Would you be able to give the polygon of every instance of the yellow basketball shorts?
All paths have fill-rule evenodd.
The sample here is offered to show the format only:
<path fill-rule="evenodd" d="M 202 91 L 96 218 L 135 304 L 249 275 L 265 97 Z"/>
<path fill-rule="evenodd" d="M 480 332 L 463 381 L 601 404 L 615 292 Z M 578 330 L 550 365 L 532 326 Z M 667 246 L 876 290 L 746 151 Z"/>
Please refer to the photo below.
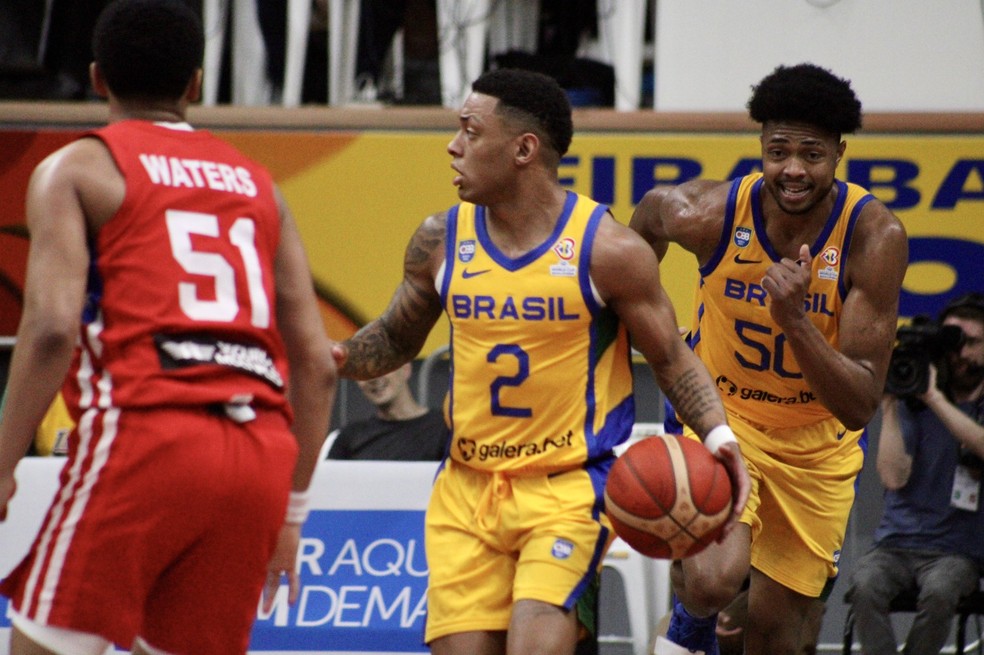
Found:
<path fill-rule="evenodd" d="M 524 598 L 572 609 L 595 579 L 614 534 L 603 510 L 604 469 L 584 468 L 546 475 L 514 477 L 472 469 L 448 459 L 437 477 L 426 514 L 425 541 L 429 568 L 428 613 L 425 639 L 428 643 L 441 636 L 472 631 L 502 631 L 508 629 L 513 603 Z"/>
<path fill-rule="evenodd" d="M 729 412 L 729 422 L 737 437 L 752 481 L 752 490 L 741 521 L 752 527 L 751 565 L 775 581 L 807 597 L 820 597 L 836 577 L 850 512 L 855 498 L 857 476 L 865 457 L 860 442 L 863 431 L 849 431 L 834 417 L 819 423 L 793 428 L 762 428 Z"/>

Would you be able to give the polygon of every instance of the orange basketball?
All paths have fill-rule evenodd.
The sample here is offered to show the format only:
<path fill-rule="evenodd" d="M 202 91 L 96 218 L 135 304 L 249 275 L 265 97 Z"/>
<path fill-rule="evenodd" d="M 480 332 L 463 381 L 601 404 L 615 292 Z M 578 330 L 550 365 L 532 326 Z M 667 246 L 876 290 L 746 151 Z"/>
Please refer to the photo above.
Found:
<path fill-rule="evenodd" d="M 645 438 L 631 445 L 615 462 L 610 471 L 605 490 L 606 511 L 618 535 L 635 550 L 649 557 L 661 559 L 679 559 L 696 554 L 718 538 L 732 510 L 732 485 L 725 466 L 697 440 L 669 435 L 659 435 Z"/>

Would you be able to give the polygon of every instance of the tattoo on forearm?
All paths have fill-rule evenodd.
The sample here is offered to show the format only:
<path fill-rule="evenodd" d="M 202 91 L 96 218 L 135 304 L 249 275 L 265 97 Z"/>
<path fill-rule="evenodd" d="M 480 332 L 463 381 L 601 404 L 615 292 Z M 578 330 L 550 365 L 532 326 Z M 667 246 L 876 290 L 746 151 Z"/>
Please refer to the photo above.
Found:
<path fill-rule="evenodd" d="M 699 375 L 697 371 L 690 369 L 678 378 L 674 382 L 666 391 L 668 397 L 683 421 L 697 432 L 703 434 L 712 427 L 709 415 L 721 406 L 717 390 L 712 386 L 704 383 L 705 378 Z"/>
<path fill-rule="evenodd" d="M 377 377 L 395 369 L 417 355 L 442 311 L 439 296 L 434 286 L 430 269 L 432 257 L 436 250 L 444 247 L 444 225 L 436 221 L 426 221 L 414 235 L 406 250 L 404 262 L 404 278 L 383 315 L 360 330 L 344 344 L 349 348 L 349 357 L 341 371 L 342 376 L 364 379 Z"/>
<path fill-rule="evenodd" d="M 359 379 L 371 379 L 384 374 L 400 365 L 397 355 L 397 351 L 383 326 L 383 319 L 377 319 L 359 330 L 355 335 L 345 342 L 349 353 L 348 358 L 340 372 L 343 376 Z"/>

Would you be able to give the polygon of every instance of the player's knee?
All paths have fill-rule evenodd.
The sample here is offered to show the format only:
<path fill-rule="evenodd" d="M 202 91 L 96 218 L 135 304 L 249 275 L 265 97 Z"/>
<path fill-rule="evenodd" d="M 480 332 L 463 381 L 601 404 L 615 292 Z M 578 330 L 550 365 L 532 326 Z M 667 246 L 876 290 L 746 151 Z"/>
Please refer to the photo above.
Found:
<path fill-rule="evenodd" d="M 741 591 L 745 576 L 725 570 L 702 569 L 698 571 L 693 571 L 687 576 L 686 585 L 686 604 L 688 609 L 693 608 L 706 616 L 720 611 L 732 602 Z"/>
<path fill-rule="evenodd" d="M 679 594 L 684 605 L 690 613 L 696 616 L 709 616 L 720 611 L 729 605 L 736 597 L 740 590 L 739 586 L 726 584 L 724 580 L 709 578 L 704 580 L 688 579 L 685 592 Z"/>

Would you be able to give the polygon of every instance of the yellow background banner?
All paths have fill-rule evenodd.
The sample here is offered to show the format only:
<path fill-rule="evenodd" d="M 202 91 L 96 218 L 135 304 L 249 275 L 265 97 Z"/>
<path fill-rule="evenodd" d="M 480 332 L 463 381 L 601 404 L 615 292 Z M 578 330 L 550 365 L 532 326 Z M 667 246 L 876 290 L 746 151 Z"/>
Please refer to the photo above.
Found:
<path fill-rule="evenodd" d="M 414 230 L 427 215 L 447 209 L 457 201 L 447 147 L 453 133 L 433 130 L 219 130 L 215 131 L 270 168 L 292 208 L 306 246 L 329 334 L 340 339 L 383 311 L 402 276 L 403 252 Z M 984 289 L 984 135 L 868 134 L 847 137 L 848 147 L 837 176 L 867 187 L 903 220 L 910 237 L 910 264 L 901 299 L 902 317 L 937 312 L 946 300 L 960 292 Z M 756 133 L 589 132 L 577 135 L 559 170 L 563 185 L 609 204 L 617 220 L 627 223 L 638 200 L 652 185 L 677 183 L 695 177 L 726 179 L 758 169 L 760 156 Z M 0 131 L 0 147 L 7 156 L 7 165 L 0 170 L 0 264 L 5 295 L 0 298 L 3 333 L 12 334 L 20 308 L 16 290 L 22 285 L 26 238 L 23 215 L 24 190 L 31 169 L 48 153 L 80 134 L 79 130 Z M 682 323 L 690 318 L 696 265 L 690 255 L 673 246 L 662 266 L 662 278 Z M 442 318 L 426 344 L 422 356 L 448 341 L 448 329 Z"/>
<path fill-rule="evenodd" d="M 401 277 L 404 249 L 415 228 L 429 214 L 446 209 L 457 201 L 446 146 L 453 134 L 433 132 L 369 132 L 356 135 L 294 133 L 267 135 L 232 133 L 227 137 L 245 150 L 273 167 L 302 231 L 319 288 L 325 289 L 361 323 L 382 313 Z M 866 186 L 904 221 L 913 247 L 912 263 L 904 285 L 902 316 L 935 312 L 952 294 L 984 287 L 984 137 L 861 135 L 848 138 L 848 149 L 837 176 Z M 610 204 L 616 219 L 626 223 L 643 193 L 655 184 L 676 183 L 696 176 L 712 179 L 728 179 L 759 167 L 758 139 L 752 134 L 644 134 L 592 133 L 576 136 L 559 174 L 565 186 Z M 662 278 L 682 322 L 690 317 L 697 270 L 692 256 L 673 246 L 662 266 Z M 442 319 L 425 346 L 424 355 L 447 340 L 447 327 Z"/>

